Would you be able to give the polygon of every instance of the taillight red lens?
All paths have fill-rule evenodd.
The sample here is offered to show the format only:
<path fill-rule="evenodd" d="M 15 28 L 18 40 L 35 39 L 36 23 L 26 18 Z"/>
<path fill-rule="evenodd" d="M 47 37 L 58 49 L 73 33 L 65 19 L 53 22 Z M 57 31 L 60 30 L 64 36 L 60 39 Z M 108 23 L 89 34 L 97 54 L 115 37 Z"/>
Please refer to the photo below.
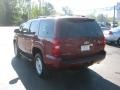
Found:
<path fill-rule="evenodd" d="M 53 56 L 58 57 L 59 57 L 61 53 L 60 52 L 60 41 L 59 40 L 55 40 L 53 41 L 53 45 L 52 52 Z"/>
<path fill-rule="evenodd" d="M 109 34 L 112 35 L 114 33 L 111 31 L 109 31 Z"/>

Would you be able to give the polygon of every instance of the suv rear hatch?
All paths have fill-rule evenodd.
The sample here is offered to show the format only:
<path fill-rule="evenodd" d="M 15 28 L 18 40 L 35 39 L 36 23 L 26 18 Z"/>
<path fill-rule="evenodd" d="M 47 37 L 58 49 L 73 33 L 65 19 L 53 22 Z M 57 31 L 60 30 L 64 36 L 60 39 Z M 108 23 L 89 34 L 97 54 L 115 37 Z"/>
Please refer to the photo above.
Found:
<path fill-rule="evenodd" d="M 86 56 L 92 55 L 97 53 L 103 50 L 104 50 L 104 44 L 105 46 L 104 38 L 103 34 L 99 26 L 94 19 L 86 19 L 82 18 L 84 19 L 78 18 L 69 18 L 65 19 L 59 19 L 58 22 L 59 25 L 57 25 L 57 35 L 59 39 L 60 45 L 61 57 L 65 59 L 75 59 Z"/>

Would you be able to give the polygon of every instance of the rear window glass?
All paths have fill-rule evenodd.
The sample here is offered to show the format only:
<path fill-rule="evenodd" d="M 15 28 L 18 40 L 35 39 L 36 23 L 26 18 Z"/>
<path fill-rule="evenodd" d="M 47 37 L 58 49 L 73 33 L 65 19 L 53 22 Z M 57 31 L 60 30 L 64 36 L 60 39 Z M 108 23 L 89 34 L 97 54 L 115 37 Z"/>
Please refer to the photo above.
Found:
<path fill-rule="evenodd" d="M 99 26 L 96 22 L 95 20 L 70 20 L 66 19 L 68 20 L 61 20 L 60 23 L 60 28 L 59 26 L 60 30 L 60 37 L 84 37 L 82 36 L 91 37 L 97 37 L 101 36 L 99 37 L 103 36 L 103 34 Z"/>
<path fill-rule="evenodd" d="M 41 20 L 40 25 L 39 36 L 44 37 L 49 37 L 49 38 L 53 37 L 54 33 L 54 27 L 55 21 L 53 20 Z"/>

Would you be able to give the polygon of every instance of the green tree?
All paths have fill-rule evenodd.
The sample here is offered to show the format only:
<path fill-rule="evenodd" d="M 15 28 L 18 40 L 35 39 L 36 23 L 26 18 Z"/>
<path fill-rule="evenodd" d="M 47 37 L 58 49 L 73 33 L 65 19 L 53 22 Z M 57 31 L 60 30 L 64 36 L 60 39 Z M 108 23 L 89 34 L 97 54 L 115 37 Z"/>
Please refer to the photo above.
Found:
<path fill-rule="evenodd" d="M 91 14 L 86 17 L 90 18 L 95 19 L 97 18 L 92 14 Z"/>
<path fill-rule="evenodd" d="M 69 7 L 65 6 L 67 7 L 63 7 L 62 9 L 65 15 L 72 15 L 72 11 Z"/>
<path fill-rule="evenodd" d="M 11 25 L 18 24 L 20 20 L 19 12 L 19 8 L 17 6 L 17 0 L 10 0 L 12 1 L 6 0 L 0 0 L 0 5 L 1 3 L 0 8 L 1 8 L 0 11 L 0 15 L 1 13 L 0 18 L 1 18 L 3 19 L 0 19 L 1 23 L 1 25 Z M 18 22 L 17 23 L 17 21 L 18 21 Z"/>
<path fill-rule="evenodd" d="M 30 6 L 28 2 L 30 1 L 28 0 L 18 0 L 17 5 L 18 3 L 18 7 L 20 11 L 18 12 L 20 12 L 21 22 L 24 22 L 28 20 L 28 13 L 30 10 L 29 11 L 30 7 L 29 9 Z"/>
<path fill-rule="evenodd" d="M 49 16 L 50 15 L 54 15 L 56 11 L 55 10 L 52 4 L 47 2 L 46 2 L 42 8 L 42 15 Z"/>
<path fill-rule="evenodd" d="M 99 14 L 96 19 L 97 19 L 98 22 L 108 22 L 108 18 L 102 14 Z"/>
<path fill-rule="evenodd" d="M 40 8 L 36 6 L 35 6 L 31 8 L 31 14 L 30 18 L 33 19 L 34 18 L 38 18 L 41 14 L 42 16 L 41 8 Z"/>
<path fill-rule="evenodd" d="M 4 22 L 5 16 L 4 18 L 5 14 L 5 9 L 4 0 L 0 0 L 0 25 L 2 25 L 6 22 Z"/>
<path fill-rule="evenodd" d="M 0 25 L 18 25 L 23 22 L 27 21 L 29 19 L 33 18 L 37 18 L 37 17 L 42 15 L 46 15 L 46 16 L 55 14 L 55 11 L 53 6 L 52 5 L 52 4 L 46 2 L 44 5 L 44 7 L 41 7 L 40 5 L 40 7 L 37 5 L 32 6 L 31 2 L 30 1 L 32 0 L 10 0 L 12 1 L 6 0 L 0 0 Z"/>
<path fill-rule="evenodd" d="M 6 25 L 10 25 L 18 23 L 19 22 L 17 22 L 19 18 L 20 20 L 19 15 L 19 11 L 18 13 L 19 10 L 16 5 L 17 5 L 17 0 L 13 0 L 9 1 L 10 0 L 5 0 L 5 3 L 4 3 L 6 7 L 5 6 L 6 10 L 5 21 Z"/>

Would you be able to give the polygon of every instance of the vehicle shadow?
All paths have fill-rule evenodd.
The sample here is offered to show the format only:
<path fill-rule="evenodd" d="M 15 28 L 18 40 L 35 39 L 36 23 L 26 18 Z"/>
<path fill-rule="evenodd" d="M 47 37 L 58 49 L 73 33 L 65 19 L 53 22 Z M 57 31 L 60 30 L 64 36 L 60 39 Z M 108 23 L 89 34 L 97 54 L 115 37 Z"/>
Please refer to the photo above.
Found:
<path fill-rule="evenodd" d="M 107 45 L 115 47 L 120 48 L 120 46 L 114 43 L 107 43 Z"/>
<path fill-rule="evenodd" d="M 65 71 L 55 72 L 52 76 L 47 79 L 43 79 L 39 78 L 36 74 L 32 63 L 22 58 L 13 58 L 11 63 L 14 69 L 18 75 L 19 77 L 16 78 L 8 82 L 11 84 L 13 84 L 17 83 L 18 78 L 19 79 L 21 80 L 23 84 L 26 89 L 27 90 L 120 90 L 120 87 L 107 80 L 103 78 L 98 74 L 92 70 L 90 69 L 86 69 L 78 71 Z"/>

